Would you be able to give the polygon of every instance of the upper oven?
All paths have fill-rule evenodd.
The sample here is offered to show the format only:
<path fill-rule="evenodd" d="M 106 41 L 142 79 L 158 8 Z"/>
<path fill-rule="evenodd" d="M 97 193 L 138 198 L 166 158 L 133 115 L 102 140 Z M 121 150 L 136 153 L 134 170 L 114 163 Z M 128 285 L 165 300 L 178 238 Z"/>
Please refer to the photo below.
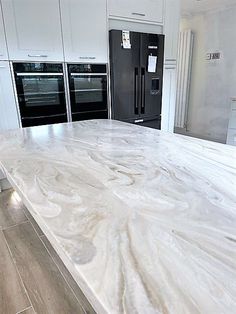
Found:
<path fill-rule="evenodd" d="M 44 63 L 13 63 L 14 74 L 15 78 L 17 94 L 22 125 L 23 127 L 30 126 L 56 123 L 67 122 L 67 111 L 65 93 L 63 69 L 62 64 Z"/>
<path fill-rule="evenodd" d="M 69 64 L 68 67 L 70 98 L 71 107 L 72 121 L 76 121 L 80 120 L 91 119 L 108 118 L 107 79 L 107 70 L 106 65 L 102 64 Z"/>

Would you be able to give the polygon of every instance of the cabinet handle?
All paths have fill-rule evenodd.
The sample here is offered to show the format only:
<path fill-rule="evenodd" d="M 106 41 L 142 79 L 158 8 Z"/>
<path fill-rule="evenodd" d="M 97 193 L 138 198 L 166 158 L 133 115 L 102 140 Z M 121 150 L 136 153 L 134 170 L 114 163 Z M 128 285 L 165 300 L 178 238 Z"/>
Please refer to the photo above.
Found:
<path fill-rule="evenodd" d="M 142 13 L 133 12 L 132 15 L 140 16 L 145 17 L 145 15 L 146 14 Z"/>
<path fill-rule="evenodd" d="M 95 57 L 78 57 L 81 59 L 89 60 L 93 60 L 97 58 Z"/>
<path fill-rule="evenodd" d="M 134 86 L 135 92 L 135 105 L 134 103 L 135 107 L 135 113 L 136 115 L 139 114 L 139 88 L 138 89 L 139 81 L 139 68 L 135 68 L 135 88 Z"/>
<path fill-rule="evenodd" d="M 6 68 L 6 66 L 0 66 L 0 68 Z"/>
<path fill-rule="evenodd" d="M 46 58 L 49 56 L 47 55 L 34 55 L 28 54 L 28 57 L 39 57 Z"/>

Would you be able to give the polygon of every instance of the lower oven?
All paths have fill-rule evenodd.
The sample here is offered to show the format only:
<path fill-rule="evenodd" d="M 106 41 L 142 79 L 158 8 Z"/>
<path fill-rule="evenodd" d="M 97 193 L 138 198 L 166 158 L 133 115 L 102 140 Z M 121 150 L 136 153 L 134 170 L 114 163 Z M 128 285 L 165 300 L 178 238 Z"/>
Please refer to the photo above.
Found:
<path fill-rule="evenodd" d="M 58 123 L 67 122 L 67 112 L 64 83 L 63 66 L 62 64 L 48 63 L 13 63 L 13 67 L 15 79 L 18 100 L 21 119 L 22 127 L 34 126 L 41 125 Z"/>
<path fill-rule="evenodd" d="M 91 119 L 108 119 L 108 106 L 107 69 L 106 65 L 102 64 L 68 64 L 69 85 L 70 95 L 70 100 L 72 121 L 86 120 Z"/>

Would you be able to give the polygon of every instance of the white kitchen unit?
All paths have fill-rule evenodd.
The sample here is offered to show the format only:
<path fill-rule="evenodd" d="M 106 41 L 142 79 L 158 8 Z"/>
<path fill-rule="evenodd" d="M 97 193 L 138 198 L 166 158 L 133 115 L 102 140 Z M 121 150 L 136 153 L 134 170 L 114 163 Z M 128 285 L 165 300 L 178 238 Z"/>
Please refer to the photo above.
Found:
<path fill-rule="evenodd" d="M 91 1 L 83 0 L 60 0 L 61 6 L 62 24 L 65 59 L 66 62 L 93 63 L 108 63 L 108 38 L 107 15 L 107 7 L 106 0 L 95 0 Z"/>
<path fill-rule="evenodd" d="M 15 97 L 14 94 L 14 90 L 11 75 L 10 66 L 8 61 L 0 61 L 0 131 L 11 129 L 19 128 L 19 123 L 17 110 Z"/>
<path fill-rule="evenodd" d="M 227 138 L 227 144 L 230 145 L 236 146 L 236 98 L 233 98 L 231 101 L 231 109 L 229 122 Z"/>
<path fill-rule="evenodd" d="M 112 18 L 117 18 L 135 20 L 145 22 L 161 24 L 163 23 L 164 7 L 164 0 L 108 0 L 109 8 L 109 16 Z"/>
<path fill-rule="evenodd" d="M 9 54 L 10 60 L 48 61 L 63 61 L 63 50 L 61 28 L 60 15 L 59 0 L 2 0 L 3 15 L 4 17 Z"/>
<path fill-rule="evenodd" d="M 176 63 L 177 56 L 178 50 L 179 27 L 180 21 L 180 0 L 164 0 L 166 1 L 165 8 L 164 23 L 165 45 L 165 62 Z"/>
<path fill-rule="evenodd" d="M 180 12 L 180 0 L 165 0 L 164 28 L 163 32 L 165 36 L 165 55 L 164 68 L 163 87 L 162 110 L 162 130 L 170 132 L 174 132 L 174 127 L 176 104 L 176 78 L 177 65 L 178 43 L 179 34 Z"/>
<path fill-rule="evenodd" d="M 174 131 L 175 109 L 176 101 L 176 67 L 173 65 L 166 66 L 164 68 L 163 83 L 163 87 L 162 108 L 162 129 L 163 131 L 172 132 Z"/>
<path fill-rule="evenodd" d="M 3 20 L 1 5 L 0 6 L 0 60 L 8 60 L 8 54 L 6 42 L 5 32 Z"/>

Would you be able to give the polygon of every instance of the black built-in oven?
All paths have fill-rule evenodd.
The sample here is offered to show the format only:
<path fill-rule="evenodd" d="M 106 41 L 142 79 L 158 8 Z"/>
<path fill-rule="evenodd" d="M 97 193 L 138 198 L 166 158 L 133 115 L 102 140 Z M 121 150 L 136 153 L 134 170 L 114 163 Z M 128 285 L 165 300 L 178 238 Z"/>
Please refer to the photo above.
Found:
<path fill-rule="evenodd" d="M 63 70 L 63 64 L 47 63 L 13 63 L 13 66 L 20 112 L 21 117 L 22 127 L 34 126 L 41 125 L 58 123 L 67 122 L 67 113 L 65 93 Z"/>
<path fill-rule="evenodd" d="M 70 96 L 71 109 L 72 121 L 77 121 L 91 119 L 108 119 L 108 110 L 107 87 L 107 70 L 106 65 L 102 64 L 69 64 L 68 67 L 69 82 Z"/>

